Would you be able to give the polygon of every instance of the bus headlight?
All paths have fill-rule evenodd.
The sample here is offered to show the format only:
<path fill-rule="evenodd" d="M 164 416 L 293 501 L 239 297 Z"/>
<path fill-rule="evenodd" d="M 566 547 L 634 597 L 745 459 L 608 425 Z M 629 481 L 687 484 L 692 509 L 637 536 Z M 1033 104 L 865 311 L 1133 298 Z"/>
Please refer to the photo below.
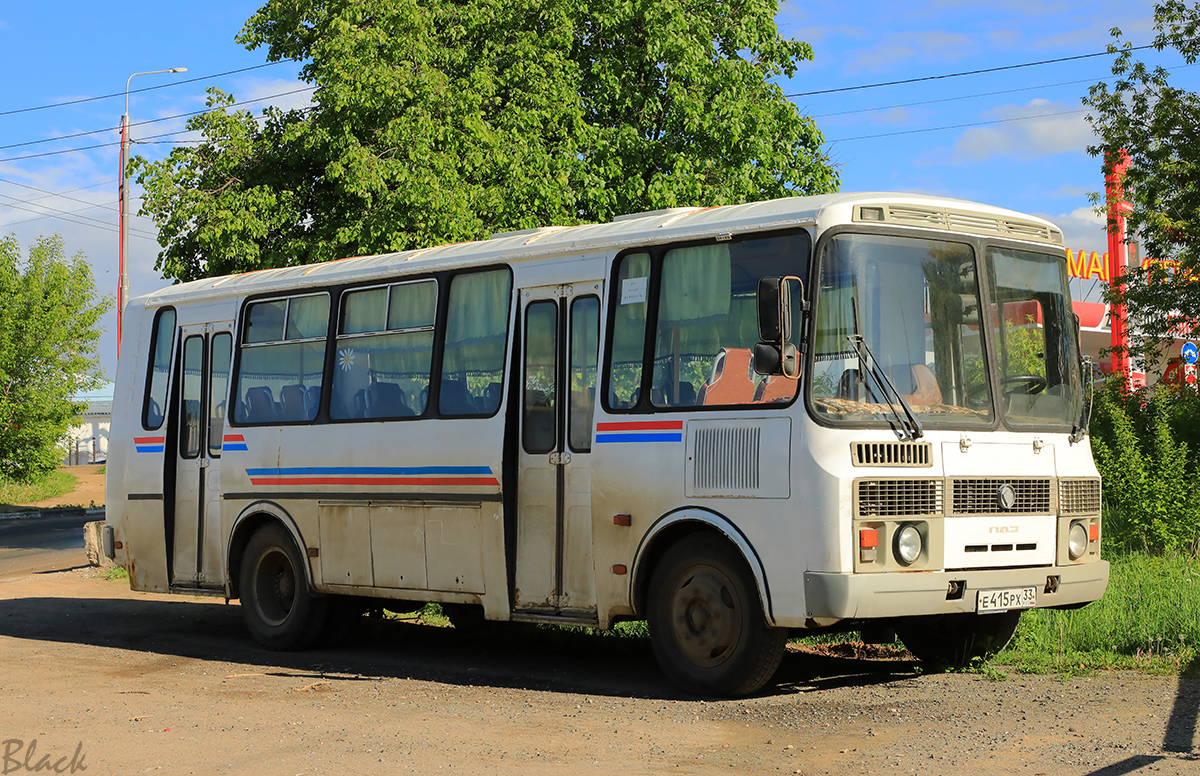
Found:
<path fill-rule="evenodd" d="M 1071 560 L 1077 560 L 1084 555 L 1087 550 L 1089 543 L 1089 536 L 1087 528 L 1080 522 L 1075 522 L 1070 525 L 1068 540 L 1068 552 Z"/>
<path fill-rule="evenodd" d="M 920 557 L 922 550 L 922 537 L 916 525 L 908 524 L 901 527 L 895 535 L 894 546 L 894 552 L 898 561 L 906 566 L 911 565 Z"/>

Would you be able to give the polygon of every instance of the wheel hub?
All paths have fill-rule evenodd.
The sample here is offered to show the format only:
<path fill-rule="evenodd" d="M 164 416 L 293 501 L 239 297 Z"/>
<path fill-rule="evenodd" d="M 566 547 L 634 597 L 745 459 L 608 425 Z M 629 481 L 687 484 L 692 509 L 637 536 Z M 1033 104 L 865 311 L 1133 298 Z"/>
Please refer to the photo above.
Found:
<path fill-rule="evenodd" d="M 671 600 L 671 619 L 676 644 L 684 656 L 691 662 L 701 666 L 710 667 L 720 664 L 730 657 L 741 635 L 741 615 L 739 606 L 732 592 L 733 586 L 721 571 L 712 568 L 694 569 L 681 576 Z"/>

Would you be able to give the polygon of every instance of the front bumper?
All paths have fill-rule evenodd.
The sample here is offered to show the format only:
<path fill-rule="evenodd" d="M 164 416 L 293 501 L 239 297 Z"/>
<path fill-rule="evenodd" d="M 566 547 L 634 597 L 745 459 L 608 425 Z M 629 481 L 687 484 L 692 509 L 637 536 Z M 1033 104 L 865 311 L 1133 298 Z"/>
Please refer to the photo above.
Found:
<path fill-rule="evenodd" d="M 808 618 L 861 619 L 969 612 L 976 611 L 976 590 L 1033 586 L 1038 588 L 1037 608 L 1056 607 L 1091 602 L 1102 597 L 1109 579 L 1109 562 L 1101 560 L 1096 562 L 1067 566 L 951 571 L 869 574 L 805 572 L 805 599 Z M 952 583 L 962 583 L 961 596 L 948 597 Z M 1049 593 L 1048 577 L 1057 577 L 1056 589 Z"/>

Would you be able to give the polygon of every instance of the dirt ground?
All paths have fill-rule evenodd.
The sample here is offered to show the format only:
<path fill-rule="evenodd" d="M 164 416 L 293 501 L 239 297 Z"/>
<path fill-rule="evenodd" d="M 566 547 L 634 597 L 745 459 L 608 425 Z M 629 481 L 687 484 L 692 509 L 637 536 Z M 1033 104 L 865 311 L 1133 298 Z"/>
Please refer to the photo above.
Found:
<path fill-rule="evenodd" d="M 105 475 L 101 473 L 102 465 L 82 465 L 78 466 L 59 467 L 59 471 L 64 471 L 76 477 L 78 484 L 72 492 L 64 495 L 29 505 L 36 507 L 47 508 L 65 506 L 103 506 L 105 502 Z"/>
<path fill-rule="evenodd" d="M 347 647 L 292 654 L 267 652 L 250 641 L 236 605 L 218 599 L 131 593 L 123 581 L 107 581 L 88 568 L 0 579 L 0 773 L 26 773 L 48 755 L 47 766 L 84 763 L 89 774 L 514 774 L 1024 774 L 1046 776 L 1200 773 L 1196 728 L 1200 682 L 1130 673 L 1107 673 L 1081 678 L 1018 676 L 998 683 L 978 674 L 921 674 L 905 659 L 847 658 L 836 651 L 825 654 L 788 653 L 775 685 L 749 699 L 704 701 L 682 695 L 662 679 L 644 642 L 543 630 L 522 636 L 500 627 L 477 635 L 396 620 L 368 620 Z"/>

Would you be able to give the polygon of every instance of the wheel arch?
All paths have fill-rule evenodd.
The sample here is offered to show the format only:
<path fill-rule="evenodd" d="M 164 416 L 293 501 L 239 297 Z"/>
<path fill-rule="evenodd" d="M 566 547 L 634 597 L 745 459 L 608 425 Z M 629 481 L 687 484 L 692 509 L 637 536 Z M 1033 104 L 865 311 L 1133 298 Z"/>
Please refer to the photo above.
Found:
<path fill-rule="evenodd" d="M 769 587 L 760 558 L 747 538 L 732 522 L 719 513 L 699 507 L 685 507 L 661 516 L 642 537 L 635 554 L 632 571 L 632 606 L 639 617 L 645 617 L 650 581 L 658 562 L 671 546 L 688 536 L 706 532 L 721 536 L 734 546 L 753 575 L 762 608 L 768 624 L 775 626 Z"/>
<path fill-rule="evenodd" d="M 302 558 L 306 556 L 306 545 L 299 530 L 290 514 L 278 504 L 264 500 L 254 502 L 246 506 L 235 519 L 231 528 L 226 561 L 226 596 L 230 599 L 240 598 L 239 577 L 241 564 L 245 549 L 252 535 L 264 526 L 275 522 L 290 534 L 301 554 Z M 309 562 L 302 563 L 307 587 L 312 590 L 314 582 Z"/>

